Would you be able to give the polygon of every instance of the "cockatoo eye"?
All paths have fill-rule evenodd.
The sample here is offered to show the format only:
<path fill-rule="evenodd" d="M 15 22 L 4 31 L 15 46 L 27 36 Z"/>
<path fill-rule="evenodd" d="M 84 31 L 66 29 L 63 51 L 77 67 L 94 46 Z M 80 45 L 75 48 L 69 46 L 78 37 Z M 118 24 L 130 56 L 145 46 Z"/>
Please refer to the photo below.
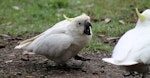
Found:
<path fill-rule="evenodd" d="M 82 23 L 78 22 L 79 25 L 82 25 L 80 24 Z"/>

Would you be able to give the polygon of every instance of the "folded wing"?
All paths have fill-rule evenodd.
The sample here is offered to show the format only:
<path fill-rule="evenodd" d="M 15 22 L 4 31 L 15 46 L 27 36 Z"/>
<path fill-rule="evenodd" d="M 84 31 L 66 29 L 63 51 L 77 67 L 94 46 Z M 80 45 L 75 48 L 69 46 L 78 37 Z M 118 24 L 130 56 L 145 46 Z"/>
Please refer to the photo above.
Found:
<path fill-rule="evenodd" d="M 29 39 L 25 40 L 21 42 L 18 43 L 20 44 L 16 46 L 15 49 L 27 49 L 25 48 L 35 40 L 42 37 L 45 37 L 51 34 L 62 33 L 66 32 L 66 28 L 67 26 L 70 22 L 66 20 L 65 20 L 63 21 L 62 21 L 56 24 L 55 25 L 44 32 L 36 36 Z"/>

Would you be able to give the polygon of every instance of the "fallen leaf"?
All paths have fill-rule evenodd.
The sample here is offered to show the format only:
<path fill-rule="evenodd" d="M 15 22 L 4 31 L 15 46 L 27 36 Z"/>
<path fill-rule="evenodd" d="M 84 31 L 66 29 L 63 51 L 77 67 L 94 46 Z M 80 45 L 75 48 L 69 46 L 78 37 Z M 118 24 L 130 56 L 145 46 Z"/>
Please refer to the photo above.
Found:
<path fill-rule="evenodd" d="M 107 43 L 114 46 L 118 41 L 120 37 L 107 37 L 104 35 L 99 35 L 98 38 L 105 43 Z"/>
<path fill-rule="evenodd" d="M 12 8 L 16 10 L 20 10 L 21 9 L 17 6 L 13 6 Z"/>
<path fill-rule="evenodd" d="M 125 25 L 125 22 L 123 20 L 119 20 L 119 24 Z"/>
<path fill-rule="evenodd" d="M 35 78 L 35 76 L 27 76 L 24 78 Z"/>
<path fill-rule="evenodd" d="M 5 63 L 10 63 L 14 61 L 12 60 L 9 60 L 5 61 Z"/>
<path fill-rule="evenodd" d="M 118 41 L 120 37 L 109 37 L 108 39 L 107 37 L 108 44 L 112 45 L 112 46 L 116 45 L 116 44 Z"/>
<path fill-rule="evenodd" d="M 32 55 L 36 53 L 32 52 L 24 51 L 23 54 L 24 55 Z"/>
<path fill-rule="evenodd" d="M 117 40 L 121 37 L 111 37 L 107 38 L 108 41 L 115 40 Z"/>
<path fill-rule="evenodd" d="M 105 18 L 103 22 L 106 24 L 111 22 L 111 19 L 109 18 Z"/>
<path fill-rule="evenodd" d="M 136 20 L 127 20 L 127 23 L 136 23 L 138 21 Z"/>
<path fill-rule="evenodd" d="M 108 42 L 106 36 L 102 34 L 100 35 L 98 35 L 98 37 L 101 41 L 106 42 Z"/>
<path fill-rule="evenodd" d="M 0 34 L 0 38 L 4 40 L 22 40 L 22 38 L 20 37 L 13 37 L 6 34 Z"/>
<path fill-rule="evenodd" d="M 9 38 L 12 37 L 6 34 L 0 34 L 0 37 L 5 38 Z"/>

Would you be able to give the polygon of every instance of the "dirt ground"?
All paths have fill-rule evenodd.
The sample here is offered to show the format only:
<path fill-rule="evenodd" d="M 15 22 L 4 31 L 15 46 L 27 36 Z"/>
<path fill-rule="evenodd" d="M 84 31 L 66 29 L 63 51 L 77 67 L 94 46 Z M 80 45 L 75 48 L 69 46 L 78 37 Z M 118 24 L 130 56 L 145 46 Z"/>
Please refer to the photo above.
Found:
<path fill-rule="evenodd" d="M 44 56 L 36 55 L 23 55 L 22 52 L 24 51 L 20 50 L 14 50 L 15 45 L 17 45 L 17 40 L 13 39 L 8 39 L 0 43 L 0 78 L 124 78 L 122 74 L 125 73 L 124 71 L 119 69 L 119 67 L 106 63 L 101 60 L 104 57 L 108 57 L 111 55 L 104 52 L 96 53 L 90 53 L 79 54 L 86 58 L 90 58 L 91 59 L 90 61 L 86 61 L 84 62 L 72 59 L 67 62 L 69 63 L 67 63 L 69 67 L 61 67 L 55 66 L 55 63 L 51 61 L 46 59 Z M 130 77 L 126 77 L 129 78 L 133 78 L 132 76 Z M 133 77 L 135 78 L 139 78 L 138 75 L 137 77 Z"/>

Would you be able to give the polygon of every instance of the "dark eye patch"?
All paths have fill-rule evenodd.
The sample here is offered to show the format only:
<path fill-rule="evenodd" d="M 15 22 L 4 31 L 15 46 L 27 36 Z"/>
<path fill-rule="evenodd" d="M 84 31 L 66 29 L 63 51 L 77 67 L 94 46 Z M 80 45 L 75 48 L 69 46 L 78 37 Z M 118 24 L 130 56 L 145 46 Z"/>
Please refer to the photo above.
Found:
<path fill-rule="evenodd" d="M 78 24 L 81 25 L 80 21 Z"/>

